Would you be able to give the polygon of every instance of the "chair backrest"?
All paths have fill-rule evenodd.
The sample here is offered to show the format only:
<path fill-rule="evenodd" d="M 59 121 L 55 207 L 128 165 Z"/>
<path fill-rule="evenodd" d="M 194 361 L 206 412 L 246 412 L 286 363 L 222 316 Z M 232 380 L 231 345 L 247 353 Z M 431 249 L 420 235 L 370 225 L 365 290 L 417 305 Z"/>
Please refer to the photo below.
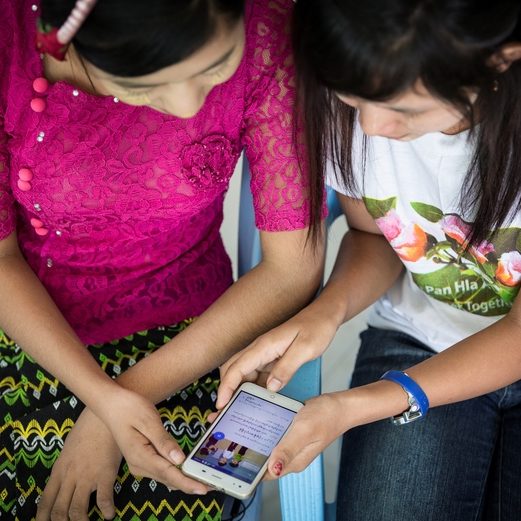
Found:
<path fill-rule="evenodd" d="M 279 487 L 282 517 L 283 521 L 333 521 L 335 513 L 334 504 L 325 502 L 323 456 L 319 455 L 303 472 L 286 476 L 279 481 Z M 250 174 L 248 162 L 244 158 L 240 194 L 238 261 L 238 272 L 240 276 L 254 267 L 261 259 L 260 237 L 255 225 L 252 196 L 250 186 Z M 302 366 L 285 388 L 282 393 L 295 399 L 304 401 L 321 393 L 321 360 L 317 359 Z M 342 212 L 334 191 L 328 190 L 327 194 L 328 212 L 327 225 L 329 226 Z"/>

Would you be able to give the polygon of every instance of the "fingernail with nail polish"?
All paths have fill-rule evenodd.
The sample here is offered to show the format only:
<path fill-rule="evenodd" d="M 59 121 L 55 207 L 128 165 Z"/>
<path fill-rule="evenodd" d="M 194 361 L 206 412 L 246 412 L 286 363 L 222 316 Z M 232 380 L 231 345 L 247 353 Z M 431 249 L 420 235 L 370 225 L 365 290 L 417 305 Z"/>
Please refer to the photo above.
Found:
<path fill-rule="evenodd" d="M 280 461 L 278 461 L 273 465 L 272 469 L 273 473 L 277 476 L 280 476 L 282 472 L 283 467 L 283 463 Z"/>

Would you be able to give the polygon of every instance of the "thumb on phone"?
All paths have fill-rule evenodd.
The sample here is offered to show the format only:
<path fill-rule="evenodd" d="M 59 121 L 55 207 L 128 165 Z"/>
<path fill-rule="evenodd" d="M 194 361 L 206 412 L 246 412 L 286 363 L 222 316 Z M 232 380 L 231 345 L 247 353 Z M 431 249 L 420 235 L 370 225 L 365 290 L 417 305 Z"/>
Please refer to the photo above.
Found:
<path fill-rule="evenodd" d="M 267 479 L 277 479 L 290 472 L 292 472 L 292 463 L 298 453 L 298 449 L 292 445 L 291 438 L 288 444 L 287 440 L 288 437 L 285 437 L 274 449 L 269 459 L 268 468 L 268 474 Z"/>
<path fill-rule="evenodd" d="M 306 401 L 305 406 L 300 409 L 287 433 L 273 451 L 269 459 L 267 479 L 275 479 L 292 472 L 299 472 L 306 468 L 331 442 L 349 428 L 343 420 L 343 402 L 340 397 L 344 394 L 340 392 L 321 395 Z"/>

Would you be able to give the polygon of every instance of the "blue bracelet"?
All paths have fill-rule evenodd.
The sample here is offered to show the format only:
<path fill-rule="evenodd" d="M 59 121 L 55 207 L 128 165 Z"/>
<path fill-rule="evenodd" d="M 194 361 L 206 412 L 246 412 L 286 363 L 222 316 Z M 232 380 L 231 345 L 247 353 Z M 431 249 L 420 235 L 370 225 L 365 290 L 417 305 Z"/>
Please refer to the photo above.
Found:
<path fill-rule="evenodd" d="M 429 408 L 429 401 L 427 396 L 420 386 L 408 375 L 404 371 L 390 370 L 383 374 L 380 379 L 392 381 L 392 382 L 396 383 L 402 387 L 409 397 L 409 403 L 411 407 L 408 412 L 413 412 L 416 404 L 418 411 L 418 417 L 423 417 L 427 412 Z M 403 421 L 400 423 L 408 423 Z"/>

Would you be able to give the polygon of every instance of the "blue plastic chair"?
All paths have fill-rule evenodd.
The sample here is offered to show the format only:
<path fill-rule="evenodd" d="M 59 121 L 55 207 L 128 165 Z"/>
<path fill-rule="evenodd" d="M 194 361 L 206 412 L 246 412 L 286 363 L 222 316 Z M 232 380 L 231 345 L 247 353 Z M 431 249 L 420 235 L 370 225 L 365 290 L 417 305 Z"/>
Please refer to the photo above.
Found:
<path fill-rule="evenodd" d="M 336 504 L 325 502 L 323 456 L 319 455 L 303 472 L 296 474 L 291 474 L 280 479 L 279 488 L 282 517 L 283 521 L 334 521 Z M 238 272 L 240 276 L 253 268 L 261 259 L 260 237 L 254 221 L 253 204 L 250 186 L 250 171 L 246 159 L 244 159 L 240 195 L 239 225 Z M 304 401 L 321 393 L 321 360 L 317 359 L 302 366 L 282 392 L 288 396 L 298 400 Z M 328 190 L 327 195 L 328 210 L 327 227 L 331 224 L 342 212 L 334 190 Z"/>

